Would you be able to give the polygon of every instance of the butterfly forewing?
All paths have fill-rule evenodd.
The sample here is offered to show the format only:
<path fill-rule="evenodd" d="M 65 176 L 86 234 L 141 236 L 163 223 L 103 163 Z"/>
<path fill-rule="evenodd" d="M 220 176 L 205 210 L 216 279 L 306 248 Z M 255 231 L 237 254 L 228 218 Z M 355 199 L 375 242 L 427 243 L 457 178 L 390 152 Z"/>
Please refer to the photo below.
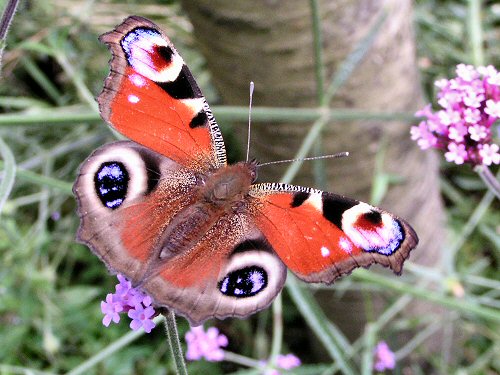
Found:
<path fill-rule="evenodd" d="M 100 40 L 108 45 L 112 53 L 111 72 L 105 82 L 105 86 L 98 99 L 101 115 L 110 125 L 129 138 L 196 171 L 205 171 L 221 167 L 226 164 L 225 148 L 219 128 L 201 91 L 181 57 L 171 42 L 155 24 L 144 18 L 134 16 L 128 18 L 114 30 L 101 36 Z"/>
<path fill-rule="evenodd" d="M 254 197 L 254 218 L 256 225 L 263 233 L 280 258 L 300 278 L 309 282 L 324 282 L 328 283 L 360 266 L 368 266 L 375 263 L 390 267 L 396 274 L 401 272 L 403 262 L 409 255 L 410 250 L 416 246 L 418 239 L 414 231 L 407 223 L 393 215 L 365 203 L 334 194 L 313 189 L 283 184 L 258 184 L 253 186 L 250 195 Z"/>

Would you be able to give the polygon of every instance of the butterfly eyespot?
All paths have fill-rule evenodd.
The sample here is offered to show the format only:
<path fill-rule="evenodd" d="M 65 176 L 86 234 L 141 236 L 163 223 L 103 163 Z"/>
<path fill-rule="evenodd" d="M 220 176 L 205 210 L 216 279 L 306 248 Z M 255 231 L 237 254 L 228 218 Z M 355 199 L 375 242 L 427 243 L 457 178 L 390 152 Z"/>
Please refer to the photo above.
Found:
<path fill-rule="evenodd" d="M 123 202 L 127 194 L 129 181 L 129 175 L 123 163 L 114 161 L 101 164 L 94 177 L 95 190 L 97 195 L 104 206 L 111 209 L 117 209 Z"/>
<path fill-rule="evenodd" d="M 256 266 L 250 266 L 233 271 L 227 274 L 218 284 L 219 290 L 225 295 L 240 298 L 250 297 L 256 295 L 267 287 L 268 281 L 267 273 L 263 268 Z"/>

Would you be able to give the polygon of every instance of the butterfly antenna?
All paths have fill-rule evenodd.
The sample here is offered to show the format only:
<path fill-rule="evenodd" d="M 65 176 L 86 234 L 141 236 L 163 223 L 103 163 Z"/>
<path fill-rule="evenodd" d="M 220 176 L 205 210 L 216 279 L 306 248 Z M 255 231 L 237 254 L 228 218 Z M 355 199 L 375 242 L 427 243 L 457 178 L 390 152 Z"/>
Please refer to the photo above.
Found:
<path fill-rule="evenodd" d="M 258 164 L 258 168 L 259 167 L 276 164 L 285 163 L 289 163 L 297 161 L 306 161 L 322 159 L 340 158 L 349 156 L 349 152 L 341 152 L 335 154 L 327 155 L 312 157 L 301 158 L 284 160 L 268 162 L 266 163 Z"/>
<path fill-rule="evenodd" d="M 248 162 L 249 158 L 250 143 L 251 135 L 251 119 L 252 103 L 254 88 L 254 83 L 252 80 L 250 83 L 249 108 L 248 123 L 247 149 L 246 156 L 246 162 Z"/>

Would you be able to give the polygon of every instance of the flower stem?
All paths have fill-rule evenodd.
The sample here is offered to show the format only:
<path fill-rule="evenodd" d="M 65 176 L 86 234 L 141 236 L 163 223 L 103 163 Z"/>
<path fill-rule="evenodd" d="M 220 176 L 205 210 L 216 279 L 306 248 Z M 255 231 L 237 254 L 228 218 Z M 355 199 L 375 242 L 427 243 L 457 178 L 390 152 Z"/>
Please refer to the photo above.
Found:
<path fill-rule="evenodd" d="M 251 368 L 258 368 L 262 366 L 262 365 L 259 361 L 239 354 L 227 351 L 224 351 L 224 361 L 226 361 L 230 362 Z"/>
<path fill-rule="evenodd" d="M 479 175 L 490 191 L 496 195 L 496 197 L 500 199 L 500 183 L 497 179 L 492 173 L 490 169 L 486 166 L 482 165 L 479 165 L 474 168 L 474 171 Z"/>
<path fill-rule="evenodd" d="M 270 356 L 272 361 L 280 354 L 282 345 L 283 337 L 283 314 L 282 297 L 280 292 L 276 298 L 273 303 L 272 307 L 273 315 L 273 332 L 271 352 Z"/>
<path fill-rule="evenodd" d="M 481 15 L 481 0 L 468 0 L 468 21 L 469 41 L 472 54 L 472 63 L 476 66 L 484 65 L 483 38 Z"/>
<path fill-rule="evenodd" d="M 169 313 L 165 313 L 165 327 L 173 357 L 176 368 L 177 374 L 184 375 L 188 375 L 180 342 L 175 319 L 175 314 L 171 311 L 167 312 Z"/>

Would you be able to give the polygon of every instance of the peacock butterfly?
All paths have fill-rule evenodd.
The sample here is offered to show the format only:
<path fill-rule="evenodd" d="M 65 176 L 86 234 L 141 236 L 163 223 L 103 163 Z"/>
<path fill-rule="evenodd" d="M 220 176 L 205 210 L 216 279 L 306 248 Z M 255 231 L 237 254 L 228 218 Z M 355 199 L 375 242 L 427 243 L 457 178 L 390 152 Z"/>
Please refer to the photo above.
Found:
<path fill-rule="evenodd" d="M 356 200 L 310 188 L 278 183 L 255 183 L 258 164 L 252 161 L 228 165 L 221 132 L 201 91 L 183 60 L 165 34 L 152 21 L 132 15 L 115 29 L 101 36 L 100 40 L 108 45 L 112 53 L 110 73 L 98 98 L 102 118 L 118 131 L 132 140 L 107 144 L 94 151 L 82 165 L 73 188 L 81 221 L 77 236 L 78 241 L 85 244 L 115 273 L 121 273 L 152 297 L 156 306 L 165 306 L 184 316 L 195 326 L 210 318 L 245 317 L 267 307 L 284 286 L 287 268 L 303 281 L 330 283 L 357 267 L 367 267 L 374 263 L 389 267 L 397 274 L 401 272 L 403 263 L 418 242 L 417 235 L 408 223 L 390 213 Z"/>

